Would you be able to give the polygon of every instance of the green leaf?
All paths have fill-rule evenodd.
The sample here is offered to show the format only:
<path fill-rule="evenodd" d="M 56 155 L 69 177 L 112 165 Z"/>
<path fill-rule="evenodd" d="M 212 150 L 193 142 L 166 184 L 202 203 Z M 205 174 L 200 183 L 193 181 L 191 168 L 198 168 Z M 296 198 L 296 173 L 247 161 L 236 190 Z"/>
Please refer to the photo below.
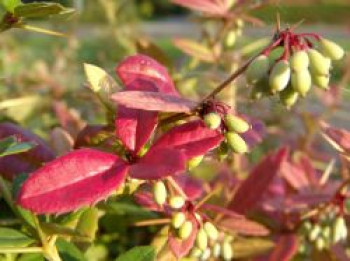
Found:
<path fill-rule="evenodd" d="M 85 235 L 89 241 L 93 241 L 95 238 L 96 233 L 98 229 L 98 212 L 97 208 L 92 207 L 85 210 L 80 217 L 79 221 L 76 228 L 77 232 L 82 235 Z"/>
<path fill-rule="evenodd" d="M 86 261 L 86 259 L 79 249 L 72 243 L 67 241 L 63 239 L 58 239 L 56 243 L 56 244 L 58 248 L 59 254 L 63 261 Z"/>
<path fill-rule="evenodd" d="M 35 242 L 36 241 L 30 238 L 26 235 L 16 230 L 8 228 L 0 228 L 0 248 L 7 247 L 24 247 L 29 245 Z"/>
<path fill-rule="evenodd" d="M 16 143 L 16 139 L 12 136 L 11 136 L 0 140 L 0 153 Z"/>
<path fill-rule="evenodd" d="M 0 146 L 0 158 L 6 156 L 17 154 L 28 151 L 29 150 L 35 146 L 35 145 L 29 142 L 24 142 L 22 143 L 12 143 L 10 144 L 8 143 L 9 146 L 4 149 L 1 147 L 1 143 Z M 0 142 L 3 141 L 2 139 Z"/>
<path fill-rule="evenodd" d="M 135 247 L 123 254 L 119 256 L 116 260 L 117 261 L 152 261 L 156 260 L 156 255 L 154 247 L 150 246 L 141 246 L 139 247 Z"/>
<path fill-rule="evenodd" d="M 42 254 L 38 253 L 32 253 L 28 254 L 25 254 L 21 255 L 21 257 L 17 260 L 20 261 L 45 261 L 45 260 Z"/>
<path fill-rule="evenodd" d="M 106 71 L 99 67 L 91 64 L 84 64 L 84 70 L 89 84 L 92 91 L 97 92 L 99 92 L 101 89 L 107 92 L 116 88 L 116 84 L 113 79 Z"/>
<path fill-rule="evenodd" d="M 20 5 L 21 5 L 21 0 L 1 0 L 0 2 L 8 12 L 13 13 L 15 8 Z"/>
<path fill-rule="evenodd" d="M 69 236 L 76 237 L 82 239 L 88 240 L 89 238 L 88 236 L 84 235 L 78 231 L 77 231 L 73 229 L 62 226 L 58 224 L 52 223 L 41 223 L 41 227 L 45 234 L 50 235 Z"/>
<path fill-rule="evenodd" d="M 30 3 L 28 4 L 17 6 L 14 10 L 14 15 L 17 17 L 31 18 L 44 17 L 53 15 L 66 14 L 70 11 L 72 13 L 73 9 L 66 8 L 63 6 L 57 3 Z"/>

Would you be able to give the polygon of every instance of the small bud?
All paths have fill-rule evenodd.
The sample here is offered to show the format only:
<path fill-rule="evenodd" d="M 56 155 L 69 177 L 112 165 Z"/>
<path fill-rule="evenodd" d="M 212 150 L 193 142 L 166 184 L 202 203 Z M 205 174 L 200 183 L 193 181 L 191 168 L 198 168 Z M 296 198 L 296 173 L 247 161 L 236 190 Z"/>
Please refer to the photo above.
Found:
<path fill-rule="evenodd" d="M 173 214 L 171 222 L 172 226 L 176 229 L 180 228 L 186 220 L 186 218 L 185 214 L 181 212 L 176 212 L 178 213 Z"/>
<path fill-rule="evenodd" d="M 153 189 L 153 196 L 156 203 L 161 206 L 166 202 L 167 194 L 167 192 L 166 187 L 162 181 L 158 181 L 154 184 Z"/>
<path fill-rule="evenodd" d="M 320 88 L 323 89 L 327 90 L 329 86 L 330 77 L 327 75 L 312 74 L 312 80 L 315 85 Z"/>
<path fill-rule="evenodd" d="M 216 113 L 212 112 L 207 114 L 204 116 L 204 121 L 206 125 L 209 129 L 216 129 L 220 126 L 221 122 L 221 117 Z"/>
<path fill-rule="evenodd" d="M 221 250 L 221 246 L 220 243 L 215 243 L 212 249 L 212 253 L 214 258 L 218 258 L 220 255 Z"/>
<path fill-rule="evenodd" d="M 179 209 L 183 207 L 185 203 L 185 199 L 183 197 L 179 196 L 174 196 L 169 199 L 169 205 L 174 209 Z"/>
<path fill-rule="evenodd" d="M 289 109 L 297 102 L 299 95 L 291 86 L 288 86 L 287 88 L 280 92 L 280 99 L 283 105 L 287 107 Z"/>
<path fill-rule="evenodd" d="M 269 60 L 267 56 L 265 55 L 261 55 L 259 56 L 251 62 L 246 71 L 246 79 L 248 84 L 255 84 L 260 80 L 266 75 L 267 75 L 269 68 Z"/>
<path fill-rule="evenodd" d="M 347 233 L 347 229 L 345 221 L 343 217 L 339 216 L 335 219 L 333 226 L 332 231 L 333 229 L 332 238 L 332 242 L 335 243 L 346 238 Z"/>
<path fill-rule="evenodd" d="M 242 154 L 246 153 L 248 151 L 248 147 L 246 143 L 243 138 L 239 135 L 235 133 L 231 132 L 227 132 L 225 135 L 227 142 L 230 147 L 233 151 L 237 153 Z"/>
<path fill-rule="evenodd" d="M 236 25 L 238 28 L 242 28 L 244 25 L 244 21 L 242 19 L 238 18 L 236 21 Z"/>
<path fill-rule="evenodd" d="M 207 247 L 208 243 L 208 238 L 207 234 L 204 229 L 205 228 L 200 228 L 197 234 L 196 241 L 196 246 L 200 249 L 204 251 Z"/>
<path fill-rule="evenodd" d="M 231 114 L 226 114 L 225 117 L 225 123 L 229 131 L 235 132 L 238 133 L 243 133 L 249 130 L 250 126 L 246 121 L 238 117 Z"/>
<path fill-rule="evenodd" d="M 339 60 L 343 58 L 344 54 L 345 54 L 344 49 L 334 42 L 326 39 L 324 38 L 323 37 L 320 41 L 321 51 L 323 54 L 332 60 Z"/>
<path fill-rule="evenodd" d="M 191 221 L 185 221 L 179 229 L 178 231 L 178 235 L 180 239 L 184 240 L 188 238 L 191 234 L 193 229 L 193 225 Z"/>
<path fill-rule="evenodd" d="M 229 48 L 233 46 L 234 46 L 234 45 L 236 42 L 237 37 L 236 36 L 236 32 L 232 30 L 231 31 L 230 30 L 226 36 L 225 41 L 225 45 Z"/>
<path fill-rule="evenodd" d="M 205 222 L 204 225 L 204 229 L 207 234 L 207 235 L 210 239 L 215 241 L 215 239 L 216 241 L 219 235 L 217 228 L 210 222 Z"/>
<path fill-rule="evenodd" d="M 320 234 L 321 232 L 321 227 L 317 224 L 315 224 L 309 233 L 309 235 L 308 236 L 310 241 L 315 241 Z"/>
<path fill-rule="evenodd" d="M 330 68 L 331 64 L 329 59 L 323 56 L 321 53 L 314 49 L 309 49 L 308 52 L 308 54 L 310 62 L 310 68 L 312 72 L 312 73 L 317 74 L 324 75 L 328 75 L 329 73 Z"/>
<path fill-rule="evenodd" d="M 292 73 L 291 82 L 291 84 L 295 91 L 297 91 L 301 96 L 305 97 L 312 85 L 311 75 L 310 74 L 308 70 L 307 69 L 305 70 L 297 71 Z"/>
<path fill-rule="evenodd" d="M 326 247 L 326 243 L 324 239 L 322 237 L 318 237 L 315 242 L 315 246 L 317 250 L 321 251 Z"/>
<path fill-rule="evenodd" d="M 211 254 L 211 250 L 208 248 L 206 248 L 203 252 L 201 256 L 200 257 L 200 261 L 205 261 L 209 259 Z"/>
<path fill-rule="evenodd" d="M 290 64 L 293 71 L 302 71 L 307 69 L 309 65 L 309 59 L 308 55 L 305 51 L 301 50 L 296 52 L 291 56 Z"/>
<path fill-rule="evenodd" d="M 221 253 L 222 258 L 226 261 L 228 261 L 232 259 L 233 257 L 233 251 L 232 247 L 230 243 L 226 241 L 222 244 Z"/>
<path fill-rule="evenodd" d="M 202 254 L 202 250 L 198 249 L 200 248 L 195 247 L 193 248 L 192 249 L 190 255 L 191 257 L 195 258 L 199 258 Z"/>
<path fill-rule="evenodd" d="M 284 60 L 279 60 L 273 67 L 269 78 L 269 82 L 270 88 L 273 93 L 281 91 L 286 88 L 290 79 L 290 76 L 291 72 L 290 67 L 288 61 Z"/>
<path fill-rule="evenodd" d="M 202 161 L 204 157 L 204 155 L 201 155 L 190 159 L 187 164 L 188 169 L 191 170 L 197 167 Z"/>

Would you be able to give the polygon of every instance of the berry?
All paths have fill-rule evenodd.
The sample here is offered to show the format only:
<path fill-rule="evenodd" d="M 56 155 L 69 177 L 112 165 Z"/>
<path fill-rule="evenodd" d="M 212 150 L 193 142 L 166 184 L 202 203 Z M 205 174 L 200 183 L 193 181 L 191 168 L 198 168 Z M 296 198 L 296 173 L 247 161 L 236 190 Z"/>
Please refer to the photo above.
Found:
<path fill-rule="evenodd" d="M 254 59 L 248 67 L 246 71 L 246 79 L 248 84 L 255 84 L 260 80 L 268 73 L 269 67 L 269 58 L 265 55 L 261 55 Z"/>
<path fill-rule="evenodd" d="M 189 170 L 191 170 L 198 166 L 202 161 L 204 157 L 204 155 L 201 155 L 190 159 L 187 164 Z"/>
<path fill-rule="evenodd" d="M 222 244 L 221 251 L 221 255 L 224 260 L 227 261 L 231 260 L 233 257 L 233 250 L 231 244 L 227 241 L 226 241 Z"/>
<path fill-rule="evenodd" d="M 217 228 L 210 222 L 205 222 L 203 226 L 205 231 L 207 235 L 210 239 L 215 241 L 215 239 L 216 241 L 219 235 Z"/>
<path fill-rule="evenodd" d="M 248 147 L 246 143 L 243 138 L 239 135 L 235 133 L 231 132 L 229 132 L 225 134 L 226 139 L 228 144 L 233 151 L 237 153 L 242 154 L 246 153 L 248 151 Z"/>
<path fill-rule="evenodd" d="M 328 89 L 329 85 L 330 77 L 327 75 L 312 74 L 312 80 L 314 84 L 318 87 L 322 89 Z"/>
<path fill-rule="evenodd" d="M 167 192 L 166 187 L 162 181 L 158 181 L 154 184 L 153 189 L 153 196 L 156 203 L 161 206 L 165 203 L 167 196 Z"/>
<path fill-rule="evenodd" d="M 191 234 L 193 229 L 193 225 L 191 221 L 185 221 L 179 229 L 178 234 L 179 238 L 183 240 L 187 239 Z"/>
<path fill-rule="evenodd" d="M 305 97 L 307 93 L 310 89 L 312 85 L 311 75 L 309 71 L 306 69 L 307 70 L 302 70 L 293 72 L 292 75 L 291 80 L 291 84 L 295 91 L 297 91 L 301 96 Z"/>
<path fill-rule="evenodd" d="M 206 114 L 204 117 L 204 121 L 206 125 L 209 129 L 216 129 L 220 126 L 221 122 L 221 116 L 214 112 L 213 112 Z"/>
<path fill-rule="evenodd" d="M 312 72 L 312 73 L 324 75 L 328 75 L 329 74 L 330 66 L 331 65 L 330 60 L 322 55 L 321 53 L 314 49 L 310 49 L 308 50 L 308 54 L 310 61 L 310 68 Z"/>
<path fill-rule="evenodd" d="M 270 88 L 273 93 L 281 91 L 286 88 L 290 79 L 291 70 L 290 69 L 289 62 L 285 60 L 279 60 L 273 67 L 269 78 L 269 82 Z"/>
<path fill-rule="evenodd" d="M 173 214 L 171 222 L 172 226 L 176 229 L 179 229 L 183 224 L 186 220 L 186 218 L 185 214 L 181 212 L 176 212 L 178 213 Z"/>
<path fill-rule="evenodd" d="M 196 241 L 196 246 L 200 249 L 204 251 L 207 247 L 208 243 L 208 237 L 206 231 L 205 232 L 204 228 L 200 228 L 197 234 Z"/>
<path fill-rule="evenodd" d="M 305 51 L 301 50 L 296 52 L 291 56 L 290 63 L 291 67 L 293 71 L 300 71 L 305 70 L 308 68 L 309 64 L 309 59 L 308 55 Z"/>
<path fill-rule="evenodd" d="M 321 52 L 326 56 L 332 60 L 339 60 L 343 58 L 345 53 L 342 47 L 332 41 L 322 38 L 320 41 Z"/>
<path fill-rule="evenodd" d="M 226 114 L 225 117 L 225 122 L 226 126 L 228 129 L 230 131 L 238 133 L 243 133 L 249 130 L 250 126 L 247 122 L 240 118 L 231 114 Z"/>
<path fill-rule="evenodd" d="M 169 199 L 169 205 L 174 209 L 179 209 L 183 207 L 185 203 L 185 199 L 183 197 L 179 196 L 174 196 Z"/>
<path fill-rule="evenodd" d="M 299 93 L 294 90 L 291 86 L 288 86 L 287 88 L 280 92 L 280 99 L 283 105 L 287 107 L 289 109 L 297 102 L 299 95 Z"/>

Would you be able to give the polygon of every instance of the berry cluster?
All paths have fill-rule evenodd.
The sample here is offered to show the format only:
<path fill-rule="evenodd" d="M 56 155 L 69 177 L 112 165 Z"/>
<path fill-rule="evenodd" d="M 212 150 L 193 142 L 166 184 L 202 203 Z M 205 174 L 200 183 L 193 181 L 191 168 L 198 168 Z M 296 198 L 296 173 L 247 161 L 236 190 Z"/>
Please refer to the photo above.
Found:
<path fill-rule="evenodd" d="M 308 220 L 303 223 L 300 230 L 301 235 L 304 237 L 305 241 L 310 243 L 314 247 L 318 250 L 328 249 L 331 246 L 347 238 L 347 230 L 346 223 L 343 216 L 337 215 L 333 212 L 328 212 L 330 213 L 325 213 L 319 217 L 318 221 L 316 222 L 313 220 Z"/>
<path fill-rule="evenodd" d="M 343 59 L 344 51 L 339 45 L 316 34 L 310 33 L 295 34 L 291 29 L 287 29 L 276 34 L 272 44 L 269 46 L 251 62 L 246 71 L 246 77 L 247 83 L 253 87 L 252 94 L 252 98 L 257 99 L 267 95 L 273 95 L 279 93 L 281 102 L 288 108 L 294 105 L 300 96 L 305 97 L 313 84 L 322 89 L 327 89 L 330 77 L 331 61 Z M 276 59 L 271 55 L 271 52 L 282 47 L 283 51 L 281 56 Z"/>

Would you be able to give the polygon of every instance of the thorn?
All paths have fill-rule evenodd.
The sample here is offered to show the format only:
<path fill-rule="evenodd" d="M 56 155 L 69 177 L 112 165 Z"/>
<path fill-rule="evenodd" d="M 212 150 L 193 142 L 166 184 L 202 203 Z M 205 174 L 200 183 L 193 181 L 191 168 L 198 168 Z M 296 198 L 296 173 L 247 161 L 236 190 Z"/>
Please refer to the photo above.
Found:
<path fill-rule="evenodd" d="M 276 14 L 276 31 L 279 32 L 280 32 L 281 28 L 280 14 L 278 11 Z"/>

